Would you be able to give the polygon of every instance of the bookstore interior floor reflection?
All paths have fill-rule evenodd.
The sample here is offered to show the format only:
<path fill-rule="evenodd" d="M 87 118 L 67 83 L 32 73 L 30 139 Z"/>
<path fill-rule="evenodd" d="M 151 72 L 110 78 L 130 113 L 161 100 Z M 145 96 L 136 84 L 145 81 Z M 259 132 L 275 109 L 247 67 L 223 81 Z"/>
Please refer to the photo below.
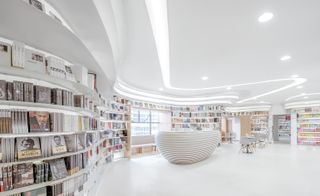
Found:
<path fill-rule="evenodd" d="M 320 148 L 303 146 L 293 147 L 289 145 L 281 144 L 277 144 L 269 145 L 265 148 L 259 149 L 253 154 L 246 154 L 238 153 L 239 148 L 239 144 L 225 145 L 219 148 L 210 158 L 203 162 L 191 165 L 172 165 L 159 155 L 145 157 L 134 159 L 130 161 L 122 160 L 107 166 L 104 175 L 103 180 L 100 184 L 97 196 L 111 195 L 112 196 L 193 196 L 197 195 L 206 196 L 210 196 L 214 195 L 221 196 L 269 196 L 273 195 L 286 196 L 300 196 L 304 195 L 313 196 L 319 196 L 319 192 L 316 188 L 318 185 L 318 175 L 320 172 L 319 162 L 320 164 Z"/>

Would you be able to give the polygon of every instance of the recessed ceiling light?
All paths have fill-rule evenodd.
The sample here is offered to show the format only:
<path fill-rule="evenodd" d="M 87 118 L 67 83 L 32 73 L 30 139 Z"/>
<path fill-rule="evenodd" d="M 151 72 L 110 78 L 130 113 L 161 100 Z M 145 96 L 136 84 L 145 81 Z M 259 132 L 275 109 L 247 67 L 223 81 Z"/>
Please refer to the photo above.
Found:
<path fill-rule="evenodd" d="M 290 76 L 292 77 L 290 78 L 296 78 L 300 76 L 296 74 L 295 74 Z"/>
<path fill-rule="evenodd" d="M 206 76 L 201 77 L 202 80 L 208 80 L 208 77 Z"/>
<path fill-rule="evenodd" d="M 304 87 L 302 86 L 297 86 L 298 89 L 302 89 Z"/>
<path fill-rule="evenodd" d="M 158 88 L 159 91 L 163 91 L 165 89 L 162 88 Z"/>
<path fill-rule="evenodd" d="M 303 96 L 307 94 L 305 93 L 300 94 Z"/>
<path fill-rule="evenodd" d="M 233 88 L 229 86 L 230 87 L 225 88 L 228 90 L 231 90 Z"/>
<path fill-rule="evenodd" d="M 282 61 L 287 61 L 291 59 L 291 56 L 287 55 L 284 56 L 279 59 Z"/>
<path fill-rule="evenodd" d="M 267 22 L 273 18 L 273 13 L 269 12 L 265 12 L 267 13 L 263 13 L 260 17 L 259 15 L 258 21 L 261 23 L 263 23 Z"/>
<path fill-rule="evenodd" d="M 306 99 L 310 98 L 307 96 L 302 97 L 305 99 Z"/>

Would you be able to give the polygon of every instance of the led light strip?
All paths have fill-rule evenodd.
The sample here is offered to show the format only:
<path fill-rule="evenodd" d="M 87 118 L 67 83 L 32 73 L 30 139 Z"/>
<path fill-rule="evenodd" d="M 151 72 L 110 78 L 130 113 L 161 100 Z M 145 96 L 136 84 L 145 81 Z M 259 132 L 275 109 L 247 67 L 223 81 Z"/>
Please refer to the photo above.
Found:
<path fill-rule="evenodd" d="M 320 95 L 320 93 L 303 93 L 298 95 L 296 95 L 288 98 L 284 101 L 289 101 L 296 98 L 307 96 Z"/>
<path fill-rule="evenodd" d="M 145 2 L 147 9 L 152 28 L 157 50 L 164 86 L 168 89 L 178 90 L 183 91 L 199 91 L 216 89 L 223 88 L 229 88 L 243 86 L 251 85 L 255 85 L 274 82 L 284 81 L 288 81 L 292 80 L 294 82 L 285 86 L 262 94 L 252 97 L 238 101 L 237 103 L 241 103 L 245 102 L 259 98 L 282 91 L 304 83 L 307 80 L 303 78 L 292 78 L 284 79 L 272 80 L 242 84 L 231 85 L 227 85 L 216 87 L 190 89 L 174 87 L 171 85 L 170 74 L 170 54 L 168 26 L 167 7 L 167 0 L 145 0 Z"/>

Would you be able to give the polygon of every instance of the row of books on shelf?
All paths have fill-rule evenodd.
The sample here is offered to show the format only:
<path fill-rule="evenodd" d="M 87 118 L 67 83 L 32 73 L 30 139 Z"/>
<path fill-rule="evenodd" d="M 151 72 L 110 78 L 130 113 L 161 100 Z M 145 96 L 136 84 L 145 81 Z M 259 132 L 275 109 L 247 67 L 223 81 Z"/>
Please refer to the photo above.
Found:
<path fill-rule="evenodd" d="M 309 128 L 320 129 L 320 124 L 306 124 L 300 123 L 302 124 L 298 124 L 298 128 Z"/>
<path fill-rule="evenodd" d="M 320 138 L 312 139 L 314 138 L 298 138 L 297 142 L 298 144 L 307 145 L 312 145 L 319 146 L 320 144 Z"/>
<path fill-rule="evenodd" d="M 0 133 L 12 133 L 17 134 L 33 132 L 71 132 L 89 130 L 93 130 L 97 129 L 98 123 L 97 119 L 86 116 L 71 115 L 60 113 L 38 112 L 30 112 L 15 110 L 0 110 Z"/>
<path fill-rule="evenodd" d="M 191 118 L 197 118 L 214 117 L 221 117 L 222 115 L 222 113 L 209 112 L 201 113 L 183 112 L 172 111 L 171 114 L 172 117 L 176 117 Z"/>
<path fill-rule="evenodd" d="M 313 132 L 315 133 L 309 132 L 307 133 L 303 132 L 299 132 L 298 130 L 298 137 L 313 138 L 315 137 L 320 138 L 320 132 Z"/>
<path fill-rule="evenodd" d="M 115 121 L 128 121 L 129 119 L 129 115 L 127 114 L 112 113 L 103 111 L 101 111 L 100 114 L 101 117 L 106 120 Z"/>
<path fill-rule="evenodd" d="M 10 82 L 2 80 L 0 80 L 0 100 L 17 101 L 28 102 L 43 103 L 50 104 L 67 106 L 71 106 L 83 108 L 90 110 L 94 110 L 94 102 L 87 97 L 83 95 L 75 95 L 71 92 L 66 90 L 35 85 L 31 83 L 27 82 L 17 81 Z"/>
<path fill-rule="evenodd" d="M 188 118 L 186 119 L 172 118 L 172 123 L 218 123 L 220 122 L 220 118 L 204 118 L 200 119 L 199 117 L 198 119 L 190 118 L 192 119 Z"/>
<path fill-rule="evenodd" d="M 59 155 L 64 154 L 68 152 L 77 152 L 83 150 L 97 142 L 97 139 L 99 136 L 89 133 L 91 134 L 75 134 L 62 136 L 60 135 L 41 137 L 29 137 L 7 138 L 0 138 L 0 162 L 4 163 L 8 163 L 16 161 L 20 161 L 29 160 L 40 158 L 50 157 L 54 155 Z"/>
<path fill-rule="evenodd" d="M 269 112 L 265 111 L 250 111 L 246 112 L 227 112 L 226 115 L 229 116 L 268 116 L 269 114 Z"/>
<path fill-rule="evenodd" d="M 298 132 L 320 132 L 320 127 L 307 128 L 305 127 L 298 127 Z"/>
<path fill-rule="evenodd" d="M 172 128 L 174 129 L 185 128 L 191 128 L 196 130 L 207 129 L 216 129 L 220 128 L 220 125 L 218 124 L 195 124 L 189 123 L 187 124 L 172 124 Z"/>
<path fill-rule="evenodd" d="M 123 130 L 127 129 L 127 126 L 125 122 L 101 122 L 100 125 L 101 123 L 101 128 L 104 129 L 110 129 L 108 130 L 112 129 L 119 130 L 123 129 Z"/>
<path fill-rule="evenodd" d="M 201 105 L 199 106 L 193 106 L 183 107 L 173 106 L 172 105 L 171 110 L 176 111 L 186 112 L 190 112 L 207 111 L 224 111 L 224 106 L 222 105 Z"/>
<path fill-rule="evenodd" d="M 84 66 L 80 65 L 73 65 L 62 59 L 54 56 L 47 56 L 41 51 L 32 49 L 21 42 L 13 41 L 12 46 L 10 43 L 0 42 L 0 66 L 21 68 L 29 71 L 41 74 L 45 74 L 62 79 L 68 80 L 74 82 L 78 82 L 92 89 L 97 91 L 96 82 L 97 78 L 95 73 L 90 73 Z"/>
<path fill-rule="evenodd" d="M 320 113 L 320 107 L 308 107 L 306 108 L 302 108 L 292 109 L 292 112 L 295 112 L 299 114 L 300 116 L 300 114 L 309 113 Z"/>
<path fill-rule="evenodd" d="M 133 107 L 145 109 L 149 109 L 164 110 L 169 110 L 170 112 L 171 108 L 170 106 L 157 104 L 143 102 L 131 101 L 130 103 L 132 106 Z"/>
<path fill-rule="evenodd" d="M 86 167 L 88 163 L 88 156 L 84 153 L 64 158 L 47 161 L 43 162 L 35 163 L 29 163 L 15 164 L 10 166 L 0 167 L 0 191 L 3 192 L 27 186 L 31 185 L 36 184 L 58 180 L 74 174 L 78 172 Z"/>
<path fill-rule="evenodd" d="M 126 99 L 117 95 L 115 95 L 114 94 L 113 99 L 114 102 L 126 105 L 129 103 L 129 100 Z"/>

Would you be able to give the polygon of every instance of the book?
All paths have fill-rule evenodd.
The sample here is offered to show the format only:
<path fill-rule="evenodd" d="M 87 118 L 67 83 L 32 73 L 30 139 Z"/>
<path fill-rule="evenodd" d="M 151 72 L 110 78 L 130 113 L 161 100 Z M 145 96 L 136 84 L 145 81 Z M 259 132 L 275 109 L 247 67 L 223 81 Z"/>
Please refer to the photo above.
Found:
<path fill-rule="evenodd" d="M 24 92 L 23 90 L 24 100 L 26 102 L 34 102 L 34 91 L 33 93 L 34 88 L 32 83 L 25 82 L 24 84 L 23 82 L 23 86 Z"/>
<path fill-rule="evenodd" d="M 66 77 L 67 80 L 75 82 L 76 81 L 75 76 L 73 73 L 73 67 L 71 66 L 65 65 Z"/>
<path fill-rule="evenodd" d="M 54 155 L 63 153 L 67 152 L 67 148 L 64 136 L 60 136 L 56 135 L 57 136 L 53 136 L 51 140 L 52 150 L 52 154 Z"/>
<path fill-rule="evenodd" d="M 20 68 L 24 68 L 25 51 L 25 44 L 20 42 L 14 41 L 12 47 L 12 66 L 15 67 Z"/>
<path fill-rule="evenodd" d="M 30 132 L 49 132 L 50 130 L 49 113 L 47 112 L 29 112 L 29 128 Z"/>
<path fill-rule="evenodd" d="M 23 82 L 17 81 L 13 81 L 13 100 L 16 101 L 23 101 L 24 97 Z"/>
<path fill-rule="evenodd" d="M 76 152 L 77 150 L 77 139 L 78 141 L 77 135 L 65 135 L 65 140 L 67 148 L 67 151 L 70 152 Z"/>
<path fill-rule="evenodd" d="M 93 90 L 94 90 L 98 89 L 96 87 L 96 74 L 94 73 L 88 73 L 88 87 Z"/>
<path fill-rule="evenodd" d="M 55 180 L 67 177 L 68 175 L 68 174 L 65 163 L 64 159 L 57 159 L 49 161 L 50 168 L 52 179 L 53 180 Z"/>
<path fill-rule="evenodd" d="M 50 88 L 36 85 L 34 87 L 34 94 L 35 102 L 40 103 L 45 103 L 50 104 L 51 102 L 51 90 Z"/>
<path fill-rule="evenodd" d="M 66 72 L 64 64 L 65 64 L 63 60 L 56 57 L 50 56 L 48 57 L 46 57 L 47 67 L 49 74 L 49 75 L 60 78 L 65 79 L 66 79 Z"/>
<path fill-rule="evenodd" d="M 52 89 L 51 92 L 51 103 L 58 105 L 62 105 L 63 104 L 62 97 L 62 91 L 64 90 L 60 89 Z"/>
<path fill-rule="evenodd" d="M 13 167 L 13 187 L 16 188 L 20 188 L 25 186 L 30 185 L 34 183 L 33 168 L 33 164 L 31 163 L 25 163 L 21 164 L 15 165 Z"/>
<path fill-rule="evenodd" d="M 6 81 L 2 80 L 0 80 L 0 100 L 7 100 L 7 85 Z"/>
<path fill-rule="evenodd" d="M 39 138 L 35 137 L 28 137 L 24 138 L 23 137 L 19 138 L 16 138 L 16 144 L 17 156 L 18 160 L 23 160 L 41 157 L 40 140 Z"/>
<path fill-rule="evenodd" d="M 47 74 L 45 62 L 45 56 L 44 54 L 30 49 L 26 49 L 25 52 L 25 62 L 24 69 L 30 71 L 42 74 Z"/>
<path fill-rule="evenodd" d="M 85 67 L 81 65 L 73 65 L 73 70 L 72 70 L 75 76 L 76 81 L 81 84 L 87 86 L 88 86 L 88 69 Z"/>
<path fill-rule="evenodd" d="M 11 45 L 7 43 L 3 42 L 0 41 L 0 66 L 9 67 L 11 66 Z"/>
<path fill-rule="evenodd" d="M 7 82 L 7 95 L 6 93 L 7 97 L 7 100 L 13 100 L 13 83 L 11 82 Z"/>

